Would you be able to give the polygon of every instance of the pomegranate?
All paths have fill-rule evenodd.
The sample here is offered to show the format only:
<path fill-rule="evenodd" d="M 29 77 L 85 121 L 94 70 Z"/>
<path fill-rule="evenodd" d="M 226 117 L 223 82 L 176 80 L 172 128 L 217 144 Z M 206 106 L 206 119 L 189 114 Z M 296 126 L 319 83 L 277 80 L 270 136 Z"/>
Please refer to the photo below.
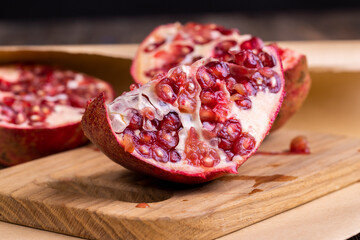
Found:
<path fill-rule="evenodd" d="M 228 173 L 237 173 L 237 168 L 247 160 L 256 150 L 268 132 L 280 108 L 284 92 L 284 81 L 281 62 L 276 49 L 270 46 L 259 49 L 257 53 L 246 50 L 231 52 L 232 63 L 220 61 L 212 58 L 204 58 L 190 65 L 182 65 L 169 70 L 166 74 L 156 75 L 153 80 L 142 86 L 122 95 L 109 104 L 104 103 L 103 95 L 99 96 L 89 104 L 83 116 L 82 125 L 86 136 L 102 151 L 111 159 L 129 169 L 167 180 L 184 183 L 196 183 L 205 182 Z M 271 63 L 262 60 L 262 55 L 272 59 Z"/>
<path fill-rule="evenodd" d="M 188 23 L 184 25 L 177 23 L 158 26 L 141 44 L 135 57 L 132 64 L 131 73 L 135 81 L 140 84 L 144 84 L 151 80 L 152 77 L 159 73 L 166 72 L 173 67 L 182 64 L 190 64 L 204 57 L 210 57 L 219 59 L 223 61 L 231 61 L 232 57 L 230 51 L 242 49 L 256 52 L 264 46 L 264 44 L 261 39 L 250 35 L 241 35 L 237 29 L 227 29 L 221 26 L 214 24 L 208 24 Z M 274 44 L 272 45 L 278 49 L 283 64 L 285 79 L 285 88 L 286 94 L 283 105 L 271 130 L 279 129 L 301 106 L 308 94 L 310 87 L 311 81 L 307 66 L 306 56 L 290 49 L 283 49 Z M 262 61 L 271 63 L 272 59 L 265 55 L 258 54 Z M 249 105 L 248 99 L 243 99 L 243 105 Z M 253 59 L 248 58 L 248 64 L 252 64 Z"/>
<path fill-rule="evenodd" d="M 105 91 L 108 99 L 113 99 L 114 94 L 112 88 L 106 83 L 95 78 L 79 73 L 50 66 L 29 64 L 19 64 L 15 65 L 0 65 L 0 163 L 4 165 L 9 166 L 25 162 L 37 158 L 61 151 L 73 148 L 85 144 L 87 140 L 82 131 L 80 123 L 83 112 L 88 100 L 96 96 L 101 92 Z"/>

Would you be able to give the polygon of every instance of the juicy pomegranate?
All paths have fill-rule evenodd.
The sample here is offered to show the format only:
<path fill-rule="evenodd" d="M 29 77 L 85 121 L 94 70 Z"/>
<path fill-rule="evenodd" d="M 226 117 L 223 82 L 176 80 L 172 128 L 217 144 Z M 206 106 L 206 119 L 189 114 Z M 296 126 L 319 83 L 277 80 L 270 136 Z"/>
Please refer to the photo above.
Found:
<path fill-rule="evenodd" d="M 212 58 L 199 60 L 190 66 L 184 65 L 171 69 L 167 74 L 157 75 L 154 80 L 140 87 L 122 95 L 109 104 L 105 104 L 102 95 L 92 101 L 85 111 L 82 122 L 85 135 L 111 159 L 129 169 L 167 180 L 186 183 L 196 183 L 208 181 L 227 173 L 236 173 L 238 167 L 254 153 L 268 132 L 279 109 L 283 98 L 284 90 L 284 80 L 280 61 L 276 49 L 272 47 L 265 47 L 260 49 L 255 53 L 244 50 L 232 53 L 232 63 L 223 62 Z M 269 56 L 273 61 L 271 66 L 259 57 L 264 54 Z M 251 66 L 246 64 L 250 59 L 255 63 Z"/>
<path fill-rule="evenodd" d="M 88 100 L 105 91 L 108 98 L 113 100 L 113 92 L 111 87 L 107 83 L 86 75 L 67 70 L 63 70 L 49 66 L 39 65 L 30 65 L 21 64 L 0 66 L 0 163 L 9 166 L 24 162 L 50 154 L 79 146 L 87 142 L 86 138 L 83 134 L 80 123 L 83 112 Z"/>
<path fill-rule="evenodd" d="M 237 29 L 226 29 L 221 26 L 213 24 L 207 24 L 189 23 L 185 25 L 175 23 L 160 26 L 155 29 L 141 44 L 132 65 L 131 72 L 133 77 L 137 83 L 144 84 L 151 80 L 156 74 L 166 72 L 175 66 L 182 64 L 190 64 L 204 57 L 209 57 L 216 58 L 223 61 L 234 61 L 230 52 L 236 50 L 249 50 L 238 58 L 245 58 L 244 66 L 251 68 L 256 67 L 257 57 L 262 61 L 263 66 L 268 67 L 273 66 L 273 56 L 261 52 L 255 57 L 248 53 L 252 52 L 256 53 L 265 46 L 261 39 L 250 35 L 241 35 Z M 285 96 L 284 103 L 274 124 L 272 130 L 278 129 L 300 108 L 306 97 L 310 88 L 311 81 L 307 66 L 306 56 L 289 49 L 282 49 L 276 45 L 272 45 L 278 49 L 284 68 L 286 98 Z M 246 97 L 237 99 L 243 106 L 243 108 L 248 108 L 252 106 Z M 240 91 L 240 87 L 236 86 Z"/>

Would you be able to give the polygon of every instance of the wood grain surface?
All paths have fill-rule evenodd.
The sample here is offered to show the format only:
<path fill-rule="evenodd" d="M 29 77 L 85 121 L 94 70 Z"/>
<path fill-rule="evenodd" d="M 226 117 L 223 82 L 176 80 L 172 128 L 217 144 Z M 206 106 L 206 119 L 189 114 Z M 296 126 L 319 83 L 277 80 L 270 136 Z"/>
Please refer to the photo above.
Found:
<path fill-rule="evenodd" d="M 300 155 L 254 156 L 241 167 L 238 175 L 227 176 L 206 184 L 191 186 L 178 185 L 135 174 L 113 163 L 91 145 L 0 171 L 0 220 L 47 230 L 93 239 L 145 239 L 149 238 L 166 239 L 207 239 L 221 236 L 272 216 L 344 187 L 359 180 L 360 166 L 359 139 L 310 132 L 306 134 L 310 141 L 312 153 L 308 155 Z M 262 150 L 267 151 L 286 150 L 291 139 L 300 133 L 289 131 L 280 131 L 267 138 L 262 146 Z M 137 208 L 136 204 L 142 202 L 149 203 L 150 208 Z"/>

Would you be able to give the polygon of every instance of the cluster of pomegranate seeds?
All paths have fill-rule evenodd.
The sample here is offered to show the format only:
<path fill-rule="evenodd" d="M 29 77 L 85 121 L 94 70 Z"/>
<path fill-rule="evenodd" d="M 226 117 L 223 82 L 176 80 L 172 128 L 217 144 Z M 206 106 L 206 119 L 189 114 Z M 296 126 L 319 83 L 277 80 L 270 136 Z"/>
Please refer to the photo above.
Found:
<path fill-rule="evenodd" d="M 273 62 L 273 66 L 264 67 L 265 63 L 262 62 L 258 55 L 266 52 L 260 52 L 256 54 L 249 50 L 242 50 L 231 54 L 234 63 L 227 63 L 215 60 L 199 67 L 196 73 L 196 80 L 201 89 L 199 94 L 201 103 L 200 110 L 200 119 L 203 124 L 203 135 L 209 139 L 216 138 L 218 147 L 225 151 L 229 161 L 236 155 L 246 155 L 250 153 L 255 146 L 255 139 L 248 133 L 242 131 L 240 122 L 235 119 L 228 119 L 232 99 L 240 109 L 245 110 L 251 109 L 252 104 L 249 96 L 254 96 L 260 91 L 265 91 L 267 88 L 271 93 L 275 93 L 279 91 L 281 87 L 281 78 L 271 68 L 277 63 Z M 184 73 L 178 68 L 169 76 L 161 76 L 156 77 L 159 81 L 155 87 L 156 93 L 161 100 L 168 103 L 173 104 L 177 103 L 181 112 L 190 113 L 194 113 L 197 105 L 194 97 L 196 92 L 197 86 L 191 78 L 185 78 Z M 193 146 L 184 150 L 189 163 L 196 166 L 200 165 L 208 167 L 216 165 L 220 159 L 217 153 L 207 145 L 200 141 L 195 131 L 189 131 L 188 141 L 192 141 L 186 144 L 186 146 Z"/>
<path fill-rule="evenodd" d="M 54 112 L 55 106 L 69 106 L 77 108 L 85 108 L 88 99 L 94 97 L 104 90 L 97 86 L 95 80 L 88 76 L 68 71 L 58 70 L 49 66 L 31 65 L 18 65 L 14 71 L 19 71 L 19 78 L 14 81 L 8 81 L 5 79 L 0 79 L 0 121 L 16 125 L 25 124 L 35 127 L 42 127 L 46 125 L 46 120 L 49 115 Z"/>
<path fill-rule="evenodd" d="M 132 153 L 134 150 L 144 157 L 148 158 L 152 158 L 157 161 L 165 163 L 169 161 L 175 163 L 181 160 L 181 156 L 175 149 L 179 142 L 178 132 L 183 128 L 180 120 L 178 114 L 174 112 L 170 112 L 160 121 L 154 118 L 154 114 L 151 109 L 145 108 L 140 112 L 134 109 L 130 115 L 130 123 L 121 134 L 123 134 L 124 144 L 125 150 Z"/>
<path fill-rule="evenodd" d="M 156 67 L 151 69 L 144 72 L 145 76 L 152 78 L 159 73 L 166 72 L 172 68 L 182 63 L 186 56 L 194 51 L 194 47 L 184 43 L 184 41 L 191 41 L 193 45 L 202 45 L 207 44 L 211 42 L 217 38 L 216 34 L 217 35 L 225 35 L 223 36 L 231 35 L 235 30 L 225 28 L 214 24 L 206 24 L 188 23 L 180 29 L 174 38 L 168 49 L 164 49 L 160 50 L 153 55 L 154 59 L 162 59 L 162 64 Z M 152 53 L 156 51 L 161 46 L 167 41 L 165 39 L 161 39 L 146 46 L 143 51 L 146 53 Z M 222 46 L 218 45 L 219 51 L 223 52 L 228 51 L 230 47 L 226 46 L 225 47 L 226 43 L 223 43 Z M 202 56 L 194 56 L 189 63 L 192 63 L 202 58 Z M 221 60 L 225 60 L 223 57 Z"/>

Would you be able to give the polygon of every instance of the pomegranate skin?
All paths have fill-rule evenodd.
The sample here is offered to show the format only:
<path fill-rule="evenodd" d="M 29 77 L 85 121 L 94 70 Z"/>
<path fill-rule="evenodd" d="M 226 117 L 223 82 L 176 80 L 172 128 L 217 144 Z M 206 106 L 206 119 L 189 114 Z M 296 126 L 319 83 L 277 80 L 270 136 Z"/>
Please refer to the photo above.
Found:
<path fill-rule="evenodd" d="M 25 129 L 17 128 L 0 127 L 0 134 L 1 138 L 0 143 L 0 164 L 7 166 L 15 165 L 55 153 L 78 147 L 87 143 L 88 139 L 84 135 L 82 131 L 80 122 L 52 128 Z"/>
<path fill-rule="evenodd" d="M 91 102 L 88 105 L 82 119 L 82 128 L 87 138 L 92 142 L 108 157 L 115 162 L 130 170 L 165 180 L 175 182 L 189 184 L 203 183 L 222 176 L 229 173 L 238 173 L 234 168 L 222 169 L 219 171 L 206 172 L 205 174 L 200 174 L 192 175 L 185 172 L 171 172 L 158 166 L 155 166 L 133 156 L 132 154 L 125 152 L 124 147 L 117 139 L 112 129 L 105 102 L 105 98 L 103 94 L 101 94 Z"/>
<path fill-rule="evenodd" d="M 289 62 L 283 61 L 285 84 L 285 88 L 286 94 L 280 111 L 271 129 L 271 132 L 277 130 L 283 126 L 301 107 L 307 97 L 311 87 L 311 79 L 308 67 L 306 55 L 300 54 L 297 57 L 292 59 L 293 61 Z M 277 46 L 274 43 L 273 46 L 279 49 L 279 54 L 282 59 L 285 51 L 290 55 L 294 55 L 296 54 L 293 50 L 287 49 L 282 49 Z"/>

